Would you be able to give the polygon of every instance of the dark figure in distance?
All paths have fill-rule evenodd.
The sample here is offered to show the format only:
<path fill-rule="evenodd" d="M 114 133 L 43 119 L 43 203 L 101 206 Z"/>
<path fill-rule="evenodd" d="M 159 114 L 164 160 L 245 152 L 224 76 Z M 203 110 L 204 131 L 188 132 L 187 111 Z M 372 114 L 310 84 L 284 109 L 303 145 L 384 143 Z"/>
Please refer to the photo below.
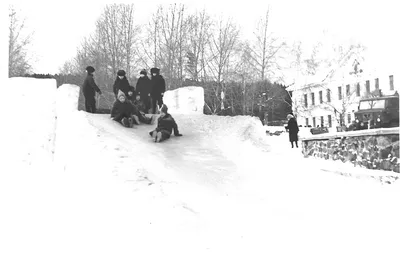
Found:
<path fill-rule="evenodd" d="M 294 141 L 296 146 L 298 149 L 298 134 L 299 130 L 297 122 L 292 114 L 288 114 L 287 116 L 288 122 L 287 128 L 289 131 L 289 139 L 292 147 L 293 149 L 293 143 Z"/>
<path fill-rule="evenodd" d="M 134 88 L 131 86 L 130 85 L 128 80 L 126 77 L 126 72 L 123 70 L 119 70 L 117 73 L 117 77 L 114 83 L 113 87 L 113 91 L 115 95 L 116 99 L 117 99 L 119 89 L 120 90 L 125 94 L 125 95 L 128 100 L 132 101 L 134 98 Z"/>
<path fill-rule="evenodd" d="M 152 73 L 151 82 L 151 89 L 152 109 L 152 113 L 154 114 L 156 113 L 157 103 L 160 108 L 163 104 L 163 97 L 165 90 L 165 81 L 162 75 L 160 75 L 160 69 L 158 68 L 151 68 L 151 75 Z"/>
<path fill-rule="evenodd" d="M 136 87 L 136 96 L 139 95 L 140 97 L 140 101 L 144 103 L 145 107 L 143 111 L 146 113 L 148 113 L 151 107 L 151 96 L 150 98 L 151 91 L 151 87 L 152 83 L 150 79 L 147 75 L 147 71 L 144 69 L 140 71 L 140 76 L 137 82 Z"/>
<path fill-rule="evenodd" d="M 86 111 L 92 113 L 96 113 L 96 107 L 95 92 L 98 92 L 101 96 L 102 92 L 96 84 L 94 80 L 93 74 L 95 70 L 92 66 L 88 66 L 86 67 L 87 75 L 83 84 L 82 89 L 85 100 L 85 105 Z"/>

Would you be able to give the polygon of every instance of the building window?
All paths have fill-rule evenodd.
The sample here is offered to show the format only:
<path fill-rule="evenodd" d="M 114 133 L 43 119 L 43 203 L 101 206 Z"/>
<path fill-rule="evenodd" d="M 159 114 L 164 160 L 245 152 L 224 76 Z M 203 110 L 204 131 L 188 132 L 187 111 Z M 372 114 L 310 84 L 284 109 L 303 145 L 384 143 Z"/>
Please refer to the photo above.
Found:
<path fill-rule="evenodd" d="M 308 118 L 304 119 L 306 120 L 306 127 L 308 127 L 309 123 L 309 119 Z"/>
<path fill-rule="evenodd" d="M 348 124 L 352 123 L 351 122 L 351 114 L 348 114 L 347 116 Z"/>
<path fill-rule="evenodd" d="M 304 104 L 306 108 L 308 107 L 307 94 L 305 94 L 304 97 Z"/>
<path fill-rule="evenodd" d="M 311 118 L 313 119 L 313 127 L 316 127 L 316 118 L 315 117 Z"/>
<path fill-rule="evenodd" d="M 389 76 L 390 84 L 390 90 L 394 90 L 394 82 L 393 75 L 391 75 Z"/>
<path fill-rule="evenodd" d="M 319 126 L 323 127 L 324 125 L 324 117 L 322 116 L 320 117 L 321 125 Z"/>
<path fill-rule="evenodd" d="M 376 78 L 375 81 L 375 89 L 378 90 L 379 88 L 379 78 Z"/>
<path fill-rule="evenodd" d="M 360 85 L 358 82 L 356 88 L 356 93 L 357 97 L 359 97 L 361 92 L 360 91 Z"/>
<path fill-rule="evenodd" d="M 319 91 L 319 96 L 320 104 L 324 103 L 323 102 L 323 91 Z"/>
<path fill-rule="evenodd" d="M 366 91 L 368 95 L 370 92 L 370 82 L 368 79 L 366 82 Z"/>
<path fill-rule="evenodd" d="M 327 102 L 331 102 L 331 92 L 329 88 L 327 91 Z"/>
<path fill-rule="evenodd" d="M 314 93 L 311 93 L 311 98 L 312 102 L 311 100 L 313 106 L 314 104 L 315 106 L 315 98 Z"/>
<path fill-rule="evenodd" d="M 342 88 L 340 85 L 338 88 L 338 100 L 341 100 L 342 98 Z"/>
<path fill-rule="evenodd" d="M 346 96 L 350 96 L 350 85 L 348 85 L 350 84 L 346 85 Z"/>
<path fill-rule="evenodd" d="M 328 115 L 328 126 L 331 127 L 332 127 L 332 120 L 331 115 Z"/>

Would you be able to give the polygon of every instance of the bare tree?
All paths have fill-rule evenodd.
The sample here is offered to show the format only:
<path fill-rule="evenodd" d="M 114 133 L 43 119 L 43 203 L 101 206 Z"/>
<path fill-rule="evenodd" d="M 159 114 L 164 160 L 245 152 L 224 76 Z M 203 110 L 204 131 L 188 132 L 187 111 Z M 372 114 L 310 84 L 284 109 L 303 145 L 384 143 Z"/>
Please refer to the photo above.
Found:
<path fill-rule="evenodd" d="M 191 77 L 191 79 L 195 81 L 199 81 L 200 76 L 204 81 L 205 75 L 205 65 L 204 61 L 205 57 L 206 49 L 209 43 L 210 33 L 210 28 L 212 23 L 209 16 L 204 9 L 200 12 L 196 12 L 195 14 L 188 16 L 188 36 L 187 57 L 188 61 L 186 64 L 186 70 Z"/>
<path fill-rule="evenodd" d="M 63 66 L 59 68 L 59 70 L 60 74 L 64 74 L 65 75 L 77 73 L 76 70 L 75 64 L 74 62 L 70 60 L 71 61 L 66 61 L 63 65 Z"/>
<path fill-rule="evenodd" d="M 251 62 L 256 71 L 259 75 L 261 81 L 262 81 L 273 76 L 274 72 L 280 69 L 278 56 L 279 51 L 286 45 L 285 42 L 280 41 L 278 38 L 274 37 L 268 32 L 269 22 L 269 13 L 270 11 L 268 7 L 264 17 L 259 20 L 258 25 L 254 33 L 255 39 L 251 46 Z"/>
<path fill-rule="evenodd" d="M 185 41 L 186 32 L 185 9 L 185 5 L 181 4 L 178 5 L 175 3 L 170 5 L 166 11 L 163 6 L 159 6 L 159 23 L 158 32 L 159 38 L 158 45 L 160 53 L 160 67 L 162 67 L 167 81 L 167 89 L 170 89 L 171 85 L 180 85 L 183 79 L 183 73 Z"/>
<path fill-rule="evenodd" d="M 214 93 L 215 97 L 214 102 L 214 109 L 218 109 L 218 104 L 221 100 L 221 107 L 223 107 L 224 94 L 220 94 L 226 92 L 224 84 L 225 78 L 228 73 L 228 67 L 232 54 L 237 48 L 239 37 L 239 30 L 235 24 L 234 24 L 231 19 L 224 21 L 220 18 L 216 25 L 213 36 L 210 42 L 210 49 L 211 57 L 208 63 L 208 69 L 213 77 L 217 84 L 214 89 Z"/>
<path fill-rule="evenodd" d="M 137 57 L 136 55 L 139 27 L 135 25 L 134 8 L 133 4 L 114 4 L 105 6 L 103 13 L 96 22 L 96 31 L 91 35 L 84 38 L 73 62 L 75 67 L 80 73 L 84 73 L 84 68 L 88 65 L 93 65 L 98 73 L 96 77 L 102 85 L 105 85 L 107 89 L 111 90 L 111 87 L 116 74 L 119 69 L 123 69 L 127 72 L 127 77 L 130 78 L 132 69 L 132 64 L 136 62 Z"/>
<path fill-rule="evenodd" d="M 27 73 L 29 73 L 32 68 L 29 61 L 26 51 L 26 47 L 31 43 L 32 38 L 32 34 L 24 35 L 25 24 L 25 20 L 21 21 L 15 9 L 10 5 L 9 12 L 9 22 L 10 20 L 9 29 L 9 77 L 17 76 L 21 76 Z"/>
<path fill-rule="evenodd" d="M 120 14 L 121 18 L 120 18 L 122 38 L 124 47 L 123 49 L 125 53 L 125 66 L 128 79 L 131 74 L 131 65 L 133 61 L 134 63 L 136 51 L 135 47 L 137 43 L 137 35 L 139 34 L 140 28 L 138 25 L 134 25 L 134 8 L 133 3 L 129 5 L 121 5 L 120 10 Z"/>

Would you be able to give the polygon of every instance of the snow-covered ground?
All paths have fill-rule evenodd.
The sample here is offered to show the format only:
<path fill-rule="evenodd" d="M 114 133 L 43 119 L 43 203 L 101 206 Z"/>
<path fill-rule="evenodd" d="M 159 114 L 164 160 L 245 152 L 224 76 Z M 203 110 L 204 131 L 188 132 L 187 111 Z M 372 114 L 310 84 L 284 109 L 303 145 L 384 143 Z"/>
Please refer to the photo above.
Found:
<path fill-rule="evenodd" d="M 371 179 L 360 179 L 339 175 L 338 170 L 356 173 L 366 171 L 327 161 L 302 158 L 301 148 L 291 149 L 286 132 L 280 136 L 265 136 L 265 129 L 257 118 L 207 116 L 190 111 L 196 108 L 184 105 L 189 111 L 173 114 L 183 135 L 160 144 L 152 142 L 148 133 L 155 125 L 141 125 L 128 129 L 109 119 L 108 115 L 91 114 L 75 110 L 79 91 L 77 87 L 64 85 L 54 92 L 43 90 L 42 83 L 29 79 L 10 79 L 10 83 L 31 87 L 29 94 L 21 95 L 20 103 L 29 107 L 11 107 L 19 113 L 28 112 L 30 127 L 17 119 L 7 118 L 1 134 L 3 148 L 0 182 L 0 261 L 400 261 L 400 224 L 400 211 L 398 207 L 400 196 L 400 182 L 385 186 Z M 14 94 L 27 91 L 23 88 L 15 90 Z M 54 114 L 58 119 L 52 122 Z"/>

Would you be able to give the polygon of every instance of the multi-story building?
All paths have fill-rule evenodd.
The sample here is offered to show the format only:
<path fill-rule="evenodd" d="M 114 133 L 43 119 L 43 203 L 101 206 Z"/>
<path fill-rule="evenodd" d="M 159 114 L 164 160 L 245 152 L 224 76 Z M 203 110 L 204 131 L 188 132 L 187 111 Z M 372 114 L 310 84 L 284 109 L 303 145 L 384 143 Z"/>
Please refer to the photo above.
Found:
<path fill-rule="evenodd" d="M 329 128 L 331 132 L 336 131 L 338 126 L 349 126 L 354 119 L 354 112 L 358 110 L 359 100 L 364 97 L 381 95 L 390 95 L 399 92 L 399 85 L 396 85 L 394 81 L 395 76 L 400 77 L 399 71 L 391 70 L 360 70 L 354 67 L 354 61 L 349 59 L 353 64 L 349 65 L 333 70 L 327 70 L 329 77 L 323 77 L 325 74 L 316 75 L 307 78 L 297 79 L 296 83 L 287 89 L 292 98 L 292 108 L 299 125 L 315 127 L 320 126 L 324 126 Z M 334 74 L 329 75 L 329 72 L 334 72 Z"/>

